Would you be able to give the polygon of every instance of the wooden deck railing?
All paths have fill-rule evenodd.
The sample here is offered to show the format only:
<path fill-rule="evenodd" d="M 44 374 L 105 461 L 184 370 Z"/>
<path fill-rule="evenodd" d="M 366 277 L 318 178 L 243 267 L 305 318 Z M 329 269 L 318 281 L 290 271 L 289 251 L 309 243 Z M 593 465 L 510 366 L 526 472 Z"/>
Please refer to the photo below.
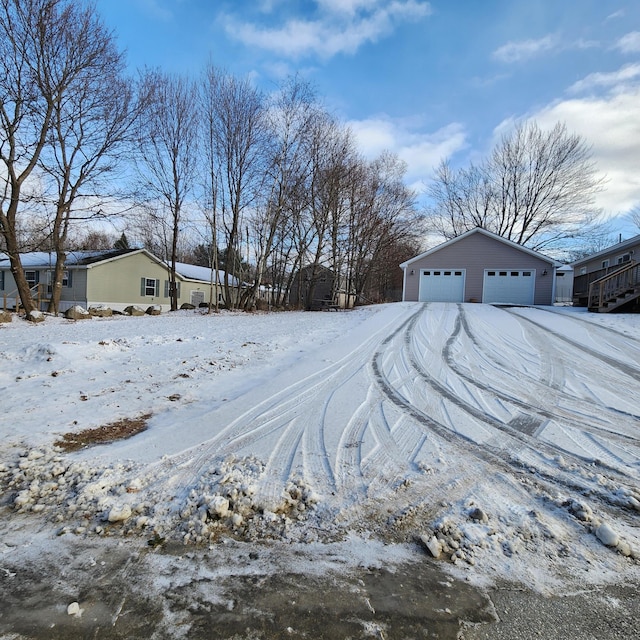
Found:
<path fill-rule="evenodd" d="M 589 288 L 588 309 L 600 309 L 610 302 L 613 301 L 629 292 L 636 290 L 640 285 L 640 266 L 635 260 L 631 262 L 613 272 L 594 281 L 590 284 Z"/>
<path fill-rule="evenodd" d="M 36 308 L 42 311 L 42 303 L 47 301 L 48 299 L 46 295 L 46 285 L 42 283 L 38 283 L 30 288 L 31 297 L 36 303 Z M 7 312 L 7 298 L 13 298 L 14 302 L 14 308 L 17 314 L 22 306 L 18 289 L 11 292 L 3 294 L 3 309 Z"/>

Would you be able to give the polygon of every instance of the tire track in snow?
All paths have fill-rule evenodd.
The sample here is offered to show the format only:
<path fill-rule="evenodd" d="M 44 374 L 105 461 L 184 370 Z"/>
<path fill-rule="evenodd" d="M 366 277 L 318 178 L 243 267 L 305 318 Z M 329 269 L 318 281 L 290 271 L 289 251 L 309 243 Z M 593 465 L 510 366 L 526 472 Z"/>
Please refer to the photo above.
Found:
<path fill-rule="evenodd" d="M 639 382 L 640 380 L 640 369 L 634 366 L 623 363 L 607 354 L 595 349 L 593 349 L 558 332 L 549 328 L 534 320 L 509 309 L 505 309 L 505 311 L 525 322 L 543 329 L 548 334 L 553 336 L 559 340 L 574 347 L 579 352 L 583 352 L 615 369 Z"/>
<path fill-rule="evenodd" d="M 299 450 L 305 427 L 300 422 L 300 418 L 294 418 L 283 431 L 271 453 L 264 472 L 258 483 L 254 496 L 256 500 L 270 510 L 275 512 L 281 503 L 282 489 L 291 475 L 294 467 L 294 461 Z"/>
<path fill-rule="evenodd" d="M 554 420 L 561 417 L 590 432 L 602 433 L 630 444 L 639 444 L 638 438 L 628 434 L 637 432 L 639 416 L 630 415 L 622 410 L 599 403 L 598 409 L 614 414 L 611 419 L 603 419 L 594 409 L 593 404 L 585 400 L 568 394 L 533 378 L 527 378 L 527 384 L 523 385 L 521 379 L 505 373 L 496 367 L 490 379 L 492 384 L 486 384 L 461 369 L 449 347 L 443 354 L 449 367 L 471 384 L 532 415 L 547 420 Z M 461 310 L 459 332 L 461 328 L 478 349 L 482 349 L 482 344 L 471 330 L 463 308 Z M 540 401 L 535 405 L 529 400 L 523 400 L 514 394 L 525 391 Z M 626 425 L 627 432 L 620 431 L 622 424 Z"/>
<path fill-rule="evenodd" d="M 158 463 L 176 472 L 171 482 L 178 499 L 184 499 L 191 488 L 214 461 L 229 455 L 236 455 L 244 450 L 248 450 L 261 439 L 275 438 L 274 447 L 286 452 L 291 445 L 287 431 L 293 421 L 300 421 L 302 432 L 296 446 L 303 445 L 303 466 L 318 474 L 313 479 L 314 489 L 320 493 L 346 489 L 352 483 L 347 481 L 347 461 L 342 458 L 340 445 L 334 462 L 335 472 L 331 467 L 331 454 L 327 449 L 325 432 L 327 408 L 336 390 L 350 383 L 357 376 L 368 375 L 367 365 L 382 336 L 386 336 L 390 327 L 399 321 L 397 316 L 335 362 L 282 389 L 244 412 L 212 438 L 191 449 Z M 360 468 L 360 455 L 361 439 L 367 425 L 368 397 L 357 412 L 358 420 L 351 420 L 341 435 L 340 444 L 356 434 L 358 445 L 357 469 Z M 278 458 L 272 456 L 264 474 L 272 473 L 268 467 L 278 465 Z M 356 493 L 367 493 L 358 479 Z"/>
<path fill-rule="evenodd" d="M 595 497 L 607 508 L 614 506 L 629 508 L 616 502 L 612 497 L 611 492 L 586 478 L 567 472 L 561 467 L 548 465 L 548 460 L 557 455 L 557 450 L 531 438 L 527 438 L 495 420 L 468 407 L 444 388 L 416 363 L 415 358 L 410 355 L 416 374 L 430 384 L 435 383 L 436 390 L 444 392 L 446 400 L 463 411 L 469 409 L 468 414 L 482 421 L 488 420 L 503 436 L 495 439 L 493 446 L 479 444 L 464 434 L 458 433 L 448 426 L 434 419 L 409 401 L 393 386 L 387 377 L 382 366 L 385 351 L 397 333 L 404 332 L 404 342 L 407 349 L 411 348 L 411 336 L 418 318 L 414 317 L 409 323 L 402 326 L 382 344 L 373 361 L 374 372 L 376 380 L 389 400 L 402 409 L 422 427 L 427 435 L 434 434 L 446 441 L 463 448 L 461 455 L 471 454 L 483 461 L 507 471 L 511 475 L 521 475 L 525 470 L 514 452 L 521 448 L 520 459 L 532 461 L 536 474 L 536 482 L 552 495 L 560 487 Z M 625 486 L 628 477 L 621 481 L 619 472 L 611 470 L 619 485 Z M 569 453 L 566 455 L 579 466 L 585 464 L 583 460 Z M 540 451 L 547 451 L 548 458 L 546 462 Z M 505 436 L 510 439 L 511 443 L 505 441 Z"/>
<path fill-rule="evenodd" d="M 540 307 L 528 308 L 537 312 L 550 314 L 556 317 L 561 317 L 569 323 L 574 323 L 583 325 L 590 333 L 601 334 L 599 337 L 623 339 L 622 350 L 627 349 L 630 345 L 640 356 L 640 340 L 629 334 L 616 329 L 585 318 L 567 314 L 554 309 Z M 597 316 L 601 314 L 589 314 Z"/>

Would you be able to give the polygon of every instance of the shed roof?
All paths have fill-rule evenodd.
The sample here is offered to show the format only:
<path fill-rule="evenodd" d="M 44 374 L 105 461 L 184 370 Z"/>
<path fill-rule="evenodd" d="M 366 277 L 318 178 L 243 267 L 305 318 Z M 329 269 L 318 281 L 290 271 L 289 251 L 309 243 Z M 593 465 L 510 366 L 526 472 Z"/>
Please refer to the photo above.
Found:
<path fill-rule="evenodd" d="M 176 272 L 184 278 L 191 280 L 195 280 L 209 283 L 213 281 L 222 284 L 224 280 L 224 271 L 219 271 L 215 272 L 215 278 L 212 277 L 215 271 L 209 268 L 197 265 L 193 265 L 186 263 L 176 262 Z M 229 281 L 232 286 L 237 286 L 238 282 L 237 278 L 230 276 Z M 169 267 L 169 263 L 165 264 Z"/>
<path fill-rule="evenodd" d="M 472 235 L 479 233 L 509 246 L 522 252 L 547 262 L 551 265 L 558 266 L 560 263 L 551 258 L 505 238 L 499 235 L 482 228 L 476 227 L 454 238 L 428 250 L 419 255 L 412 258 L 398 265 L 404 269 L 410 264 L 421 259 L 437 252 L 444 248 L 452 245 Z"/>

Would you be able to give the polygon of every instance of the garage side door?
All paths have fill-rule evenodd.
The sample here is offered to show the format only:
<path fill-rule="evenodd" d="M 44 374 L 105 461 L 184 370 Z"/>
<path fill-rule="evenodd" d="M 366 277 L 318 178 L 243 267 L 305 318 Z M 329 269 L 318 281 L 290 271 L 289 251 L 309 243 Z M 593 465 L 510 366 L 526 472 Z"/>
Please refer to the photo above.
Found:
<path fill-rule="evenodd" d="M 483 295 L 483 302 L 488 303 L 529 304 L 533 304 L 534 300 L 535 282 L 535 270 L 485 270 L 484 274 Z"/>
<path fill-rule="evenodd" d="M 419 301 L 426 302 L 462 302 L 464 298 L 465 270 L 423 270 L 420 271 L 420 280 Z"/>

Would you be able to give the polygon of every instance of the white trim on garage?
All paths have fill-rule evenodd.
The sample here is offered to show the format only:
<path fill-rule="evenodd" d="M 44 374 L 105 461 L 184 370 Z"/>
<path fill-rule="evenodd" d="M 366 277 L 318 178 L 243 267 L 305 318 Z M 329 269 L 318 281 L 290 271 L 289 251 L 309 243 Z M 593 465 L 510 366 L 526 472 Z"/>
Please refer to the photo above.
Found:
<path fill-rule="evenodd" d="M 536 273 L 536 269 L 485 269 L 483 280 L 483 303 L 521 304 L 528 305 L 534 303 Z"/>
<path fill-rule="evenodd" d="M 465 280 L 465 269 L 453 269 L 449 268 L 443 269 L 424 268 L 419 271 L 420 276 L 418 300 L 422 302 L 464 302 Z"/>

